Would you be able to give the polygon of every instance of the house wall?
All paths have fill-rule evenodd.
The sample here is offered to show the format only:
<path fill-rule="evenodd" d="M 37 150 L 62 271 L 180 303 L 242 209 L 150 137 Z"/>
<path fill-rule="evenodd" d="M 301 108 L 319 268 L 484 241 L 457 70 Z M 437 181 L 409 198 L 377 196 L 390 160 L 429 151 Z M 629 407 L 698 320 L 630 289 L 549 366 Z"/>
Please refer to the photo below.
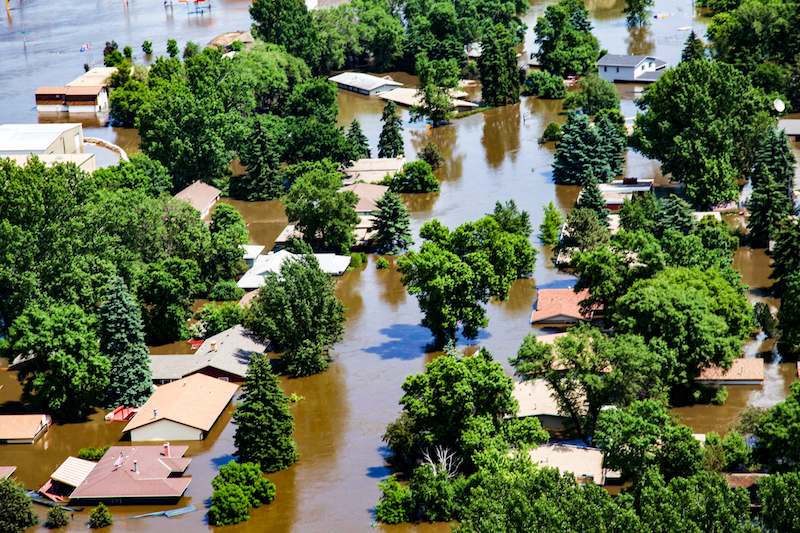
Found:
<path fill-rule="evenodd" d="M 542 428 L 547 429 L 564 429 L 564 417 L 552 415 L 536 415 L 540 422 Z"/>
<path fill-rule="evenodd" d="M 41 113 L 44 112 L 66 112 L 70 109 L 65 104 L 62 103 L 58 104 L 37 104 L 37 111 Z"/>
<path fill-rule="evenodd" d="M 182 377 L 186 377 L 193 374 L 199 373 L 225 381 L 236 383 L 242 383 L 245 377 L 236 375 L 226 371 L 211 367 L 206 367 L 187 375 Z"/>
<path fill-rule="evenodd" d="M 631 67 L 608 67 L 604 66 L 599 68 L 599 74 L 601 78 L 612 83 L 616 81 L 634 81 L 636 74 L 635 68 Z"/>
<path fill-rule="evenodd" d="M 135 442 L 142 441 L 156 441 L 203 440 L 203 431 L 197 428 L 193 428 L 167 419 L 162 419 L 131 431 L 131 440 Z"/>
<path fill-rule="evenodd" d="M 65 131 L 43 152 L 30 152 L 33 153 L 56 154 L 62 154 L 83 153 L 83 140 L 82 127 L 79 125 Z M 76 135 L 78 136 L 76 142 Z"/>
<path fill-rule="evenodd" d="M 696 382 L 704 385 L 715 386 L 740 385 L 762 385 L 764 381 L 760 380 L 696 380 Z"/>

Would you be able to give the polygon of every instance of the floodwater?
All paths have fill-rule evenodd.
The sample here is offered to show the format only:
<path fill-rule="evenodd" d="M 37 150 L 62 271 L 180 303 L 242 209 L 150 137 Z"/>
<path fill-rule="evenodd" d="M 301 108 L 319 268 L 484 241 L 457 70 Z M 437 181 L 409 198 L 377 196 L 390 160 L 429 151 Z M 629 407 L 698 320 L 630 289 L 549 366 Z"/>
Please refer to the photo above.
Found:
<path fill-rule="evenodd" d="M 296 426 L 294 437 L 302 457 L 291 469 L 268 476 L 278 487 L 274 503 L 251 511 L 251 521 L 224 529 L 232 533 L 370 531 L 379 494 L 376 484 L 388 475 L 381 436 L 387 424 L 397 416 L 402 381 L 439 354 L 429 350 L 430 334 L 419 325 L 421 316 L 415 299 L 407 294 L 395 269 L 377 270 L 372 255 L 368 264 L 341 277 L 336 292 L 346 305 L 348 321 L 344 341 L 335 347 L 333 363 L 325 373 L 307 378 L 281 380 L 285 393 L 303 395 L 306 400 L 292 405 Z M 38 86 L 61 85 L 83 73 L 83 63 L 99 60 L 104 41 L 115 39 L 121 47 L 130 44 L 139 56 L 141 41 L 152 40 L 157 54 L 165 51 L 167 38 L 206 43 L 219 33 L 249 28 L 248 0 L 212 0 L 212 12 L 201 17 L 188 14 L 186 4 L 165 9 L 159 1 L 121 0 L 86 2 L 63 0 L 57 9 L 43 0 L 11 0 L 11 11 L 0 33 L 0 123 L 42 122 L 78 120 L 64 115 L 36 117 L 33 94 Z M 422 124 L 408 124 L 408 112 L 403 110 L 405 150 L 409 158 L 430 139 L 439 145 L 447 163 L 436 174 L 443 184 L 440 193 L 405 196 L 415 236 L 422 224 L 436 218 L 451 227 L 479 218 L 492 210 L 495 202 L 514 199 L 519 207 L 529 211 L 535 228 L 542 220 L 541 206 L 552 201 L 564 211 L 572 208 L 579 189 L 553 185 L 551 171 L 554 147 L 536 143 L 547 123 L 566 120 L 559 103 L 523 97 L 522 103 L 477 114 L 430 131 Z M 708 21 L 693 18 L 690 0 L 656 0 L 655 13 L 669 16 L 652 20 L 652 27 L 636 31 L 625 28 L 622 0 L 588 2 L 600 45 L 613 53 L 648 53 L 677 64 L 688 25 L 703 35 Z M 84 423 L 54 427 L 34 446 L 0 446 L 0 464 L 18 465 L 16 478 L 28 488 L 37 488 L 66 457 L 84 447 L 118 443 L 123 424 L 104 422 L 99 411 Z M 528 323 L 536 286 L 569 284 L 571 277 L 554 269 L 549 252 L 533 237 L 539 252 L 535 274 L 514 284 L 508 301 L 488 304 L 489 327 L 474 342 L 459 342 L 459 348 L 487 347 L 509 372 L 508 358 L 514 355 L 524 336 L 534 331 Z M 231 460 L 233 428 L 226 413 L 206 440 L 189 444 L 191 485 L 179 505 L 196 505 L 201 511 L 170 519 L 159 517 L 117 521 L 112 529 L 143 533 L 159 532 L 167 528 L 176 533 L 209 529 L 204 512 L 211 494 L 210 482 L 219 466 Z M 732 387 L 725 406 L 697 406 L 678 410 L 695 432 L 723 431 L 746 405 L 770 406 L 784 398 L 795 373 L 791 365 L 770 362 L 764 387 Z M 286 222 L 280 202 L 248 203 L 222 200 L 235 206 L 247 221 L 251 243 L 270 246 Z M 358 117 L 374 151 L 380 130 L 381 100 L 339 91 L 340 123 L 345 126 Z M 737 254 L 736 264 L 751 288 L 750 301 L 762 299 L 770 262 L 762 250 L 742 250 Z M 108 127 L 95 117 L 81 119 L 88 135 L 101 137 L 135 152 L 138 141 L 135 131 Z M 658 164 L 629 152 L 626 175 L 656 179 L 658 195 L 668 195 L 674 187 L 661 173 Z M 0 372 L 0 411 L 18 410 L 20 389 L 12 372 Z M 530 29 L 521 60 L 533 49 L 532 28 L 548 2 L 535 0 L 525 20 Z M 396 526 L 377 525 L 377 530 L 447 532 L 450 524 L 408 524 Z M 624 116 L 634 117 L 638 85 L 619 85 Z M 165 508 L 115 506 L 112 511 L 118 519 Z M 748 345 L 747 356 L 770 352 L 770 344 L 755 340 Z M 154 353 L 186 353 L 189 345 L 179 343 L 155 348 Z M 83 530 L 86 512 L 77 514 L 69 530 Z M 77 51 L 88 41 L 94 46 L 93 57 Z M 397 80 L 414 84 L 414 77 L 392 73 Z"/>

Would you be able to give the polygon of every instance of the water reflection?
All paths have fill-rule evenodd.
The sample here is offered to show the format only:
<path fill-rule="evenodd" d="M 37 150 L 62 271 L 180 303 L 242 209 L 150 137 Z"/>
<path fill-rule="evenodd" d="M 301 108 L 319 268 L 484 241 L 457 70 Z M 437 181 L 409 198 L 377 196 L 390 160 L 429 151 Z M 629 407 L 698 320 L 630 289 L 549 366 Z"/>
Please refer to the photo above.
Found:
<path fill-rule="evenodd" d="M 653 55 L 655 48 L 655 42 L 649 25 L 644 27 L 638 27 L 628 28 L 628 37 L 625 42 L 628 44 L 627 51 L 628 55 Z"/>
<path fill-rule="evenodd" d="M 483 115 L 484 121 L 481 142 L 484 149 L 486 163 L 494 170 L 498 170 L 507 157 L 514 163 L 520 146 L 519 134 L 520 130 L 520 105 L 516 104 L 486 111 Z"/>

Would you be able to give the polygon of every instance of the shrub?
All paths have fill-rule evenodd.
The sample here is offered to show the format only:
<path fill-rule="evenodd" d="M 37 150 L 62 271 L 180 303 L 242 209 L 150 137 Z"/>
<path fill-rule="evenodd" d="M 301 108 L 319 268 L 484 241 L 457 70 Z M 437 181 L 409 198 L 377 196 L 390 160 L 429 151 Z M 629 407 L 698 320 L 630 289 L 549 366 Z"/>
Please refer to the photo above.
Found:
<path fill-rule="evenodd" d="M 417 154 L 418 158 L 428 163 L 433 171 L 439 169 L 444 162 L 444 158 L 441 153 L 437 145 L 431 141 L 427 142 Z"/>
<path fill-rule="evenodd" d="M 183 57 L 184 59 L 192 57 L 196 55 L 201 51 L 199 45 L 190 41 L 186 43 L 183 53 Z"/>
<path fill-rule="evenodd" d="M 179 48 L 176 40 L 173 39 L 169 39 L 167 43 L 167 52 L 170 58 L 171 57 L 175 57 L 177 56 L 179 52 Z"/>
<path fill-rule="evenodd" d="M 78 454 L 78 458 L 82 459 L 96 462 L 100 460 L 110 447 L 110 445 L 98 448 L 92 447 L 82 448 Z"/>
<path fill-rule="evenodd" d="M 245 290 L 240 288 L 234 280 L 220 280 L 208 294 L 208 299 L 214 301 L 237 301 L 243 297 L 245 293 Z"/>
<path fill-rule="evenodd" d="M 530 71 L 526 76 L 524 84 L 526 94 L 548 99 L 558 99 L 567 97 L 567 90 L 562 78 L 544 71 Z"/>
<path fill-rule="evenodd" d="M 215 335 L 230 328 L 242 323 L 243 319 L 243 309 L 235 302 L 226 302 L 220 305 L 210 303 L 205 305 L 201 310 L 196 313 L 195 318 L 204 322 L 205 328 L 205 336 L 207 337 Z"/>
<path fill-rule="evenodd" d="M 58 506 L 53 506 L 47 513 L 46 517 L 45 526 L 52 529 L 59 528 L 66 526 L 69 522 L 66 513 L 62 507 Z"/>
<path fill-rule="evenodd" d="M 270 503 L 275 498 L 275 485 L 265 478 L 257 464 L 253 463 L 244 463 L 240 464 L 231 460 L 227 465 L 221 467 L 219 474 L 211 481 L 214 488 L 212 499 L 212 505 L 208 512 L 209 522 L 213 525 L 227 525 L 249 520 L 249 507 L 258 507 L 263 503 Z"/>
<path fill-rule="evenodd" d="M 142 50 L 144 54 L 148 55 L 152 54 L 152 42 L 150 41 L 145 40 L 142 45 Z"/>
<path fill-rule="evenodd" d="M 355 268 L 361 267 L 361 266 L 369 261 L 365 253 L 361 252 L 351 254 L 350 267 Z"/>
<path fill-rule="evenodd" d="M 395 524 L 409 521 L 411 517 L 411 511 L 412 497 L 410 489 L 401 485 L 396 479 L 396 475 L 390 475 L 386 481 L 378 483 L 378 487 L 382 491 L 382 495 L 376 507 L 377 515 L 378 520 L 388 524 Z"/>
<path fill-rule="evenodd" d="M 559 141 L 562 135 L 560 123 L 559 125 L 557 122 L 552 122 L 548 124 L 543 133 L 542 138 L 545 141 Z"/>
<path fill-rule="evenodd" d="M 238 51 L 236 52 L 243 50 L 244 46 L 242 42 L 237 40 L 238 41 L 233 41 L 228 47 L 230 51 Z"/>
<path fill-rule="evenodd" d="M 125 58 L 130 59 L 132 58 L 133 51 L 132 47 L 128 46 L 125 46 L 123 50 L 123 55 L 124 53 Z"/>
<path fill-rule="evenodd" d="M 376 268 L 379 269 L 386 269 L 388 268 L 390 264 L 388 260 L 387 259 L 383 257 L 379 257 L 376 261 Z"/>
<path fill-rule="evenodd" d="M 90 512 L 89 519 L 89 528 L 96 529 L 110 526 L 113 522 L 113 518 L 107 507 L 101 502 L 97 507 Z"/>
<path fill-rule="evenodd" d="M 208 513 L 209 523 L 212 525 L 229 525 L 238 523 L 249 520 L 249 511 L 248 498 L 244 493 L 242 489 L 234 484 L 227 483 L 214 490 L 211 500 L 212 505 L 209 509 Z"/>
<path fill-rule="evenodd" d="M 417 193 L 422 193 L 438 191 L 440 188 L 440 184 L 432 172 L 431 166 L 425 161 L 420 160 L 405 164 L 403 169 L 395 175 L 391 182 L 390 189 L 394 192 Z"/>

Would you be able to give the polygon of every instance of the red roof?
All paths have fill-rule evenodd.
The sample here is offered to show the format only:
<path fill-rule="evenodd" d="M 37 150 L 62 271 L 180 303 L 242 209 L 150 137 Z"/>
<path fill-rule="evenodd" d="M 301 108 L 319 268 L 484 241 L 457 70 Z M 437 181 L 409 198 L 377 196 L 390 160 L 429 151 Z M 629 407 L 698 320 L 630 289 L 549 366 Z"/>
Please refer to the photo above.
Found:
<path fill-rule="evenodd" d="M 585 289 L 577 293 L 570 289 L 539 289 L 536 306 L 532 314 L 531 319 L 531 323 L 542 322 L 559 317 L 573 318 L 576 321 L 587 321 L 592 319 L 593 310 L 586 314 L 580 312 L 580 302 L 590 297 L 589 291 Z"/>
<path fill-rule="evenodd" d="M 168 477 L 172 474 L 184 472 L 192 459 L 182 457 L 188 449 L 186 445 L 170 447 L 170 457 L 165 456 L 165 446 L 113 446 L 104 455 L 91 472 L 69 497 L 73 499 L 150 498 L 182 497 L 190 481 L 191 477 Z M 119 462 L 120 453 L 123 457 L 121 466 Z"/>

